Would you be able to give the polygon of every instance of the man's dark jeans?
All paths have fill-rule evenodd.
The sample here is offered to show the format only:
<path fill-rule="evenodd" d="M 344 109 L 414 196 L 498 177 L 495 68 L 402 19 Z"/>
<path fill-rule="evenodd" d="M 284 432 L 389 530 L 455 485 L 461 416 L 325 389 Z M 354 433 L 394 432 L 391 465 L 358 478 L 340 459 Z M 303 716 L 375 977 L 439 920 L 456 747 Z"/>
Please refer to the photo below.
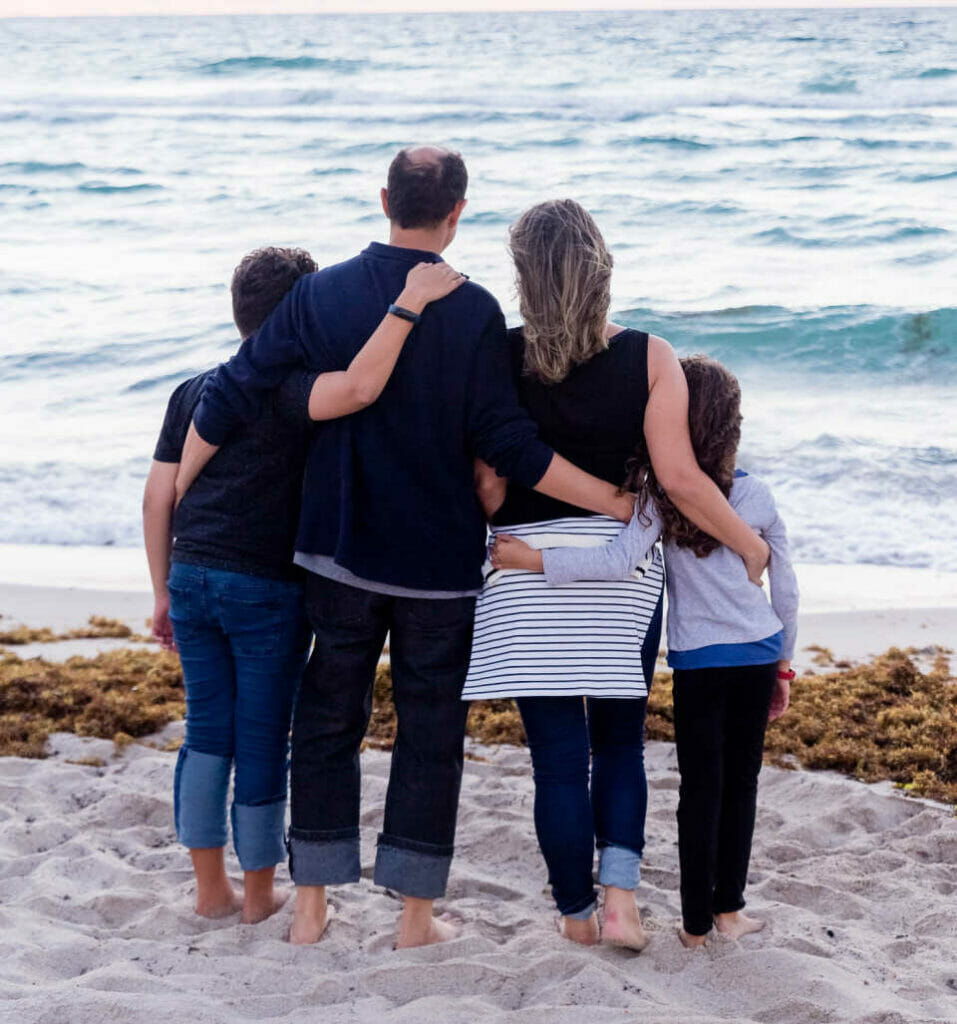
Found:
<path fill-rule="evenodd" d="M 398 722 L 382 831 L 379 836 L 374 881 L 411 898 L 435 898 L 444 894 L 452 856 L 463 761 L 464 730 L 468 706 L 460 699 L 471 651 L 475 598 L 419 599 L 387 596 L 309 574 L 306 590 L 306 608 L 317 638 L 302 682 L 293 723 L 291 788 L 290 871 L 297 885 L 331 885 L 359 881 L 360 748 L 370 717 L 376 669 L 387 633 L 390 639 L 393 690 Z"/>

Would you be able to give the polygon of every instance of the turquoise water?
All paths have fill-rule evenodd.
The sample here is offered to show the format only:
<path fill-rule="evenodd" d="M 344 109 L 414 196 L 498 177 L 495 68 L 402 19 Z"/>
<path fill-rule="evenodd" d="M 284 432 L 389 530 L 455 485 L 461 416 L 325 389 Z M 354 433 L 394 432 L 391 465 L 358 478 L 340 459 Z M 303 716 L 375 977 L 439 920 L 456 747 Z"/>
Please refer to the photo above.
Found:
<path fill-rule="evenodd" d="M 957 155 L 957 9 L 926 10 L 414 16 L 0 20 L 0 309 L 0 541 L 136 544 L 139 495 L 167 395 L 174 383 L 226 356 L 235 347 L 226 283 L 241 254 L 261 244 L 305 245 L 322 264 L 346 257 L 386 231 L 376 195 L 394 149 L 421 140 L 461 149 L 472 173 L 469 208 L 448 259 L 493 290 L 514 320 L 516 303 L 505 246 L 508 225 L 525 206 L 547 196 L 572 195 L 594 211 L 616 255 L 614 306 L 619 320 L 663 334 L 683 352 L 707 351 L 726 361 L 743 380 L 746 419 L 741 462 L 774 484 L 800 559 L 826 562 L 876 562 L 957 570 Z"/>

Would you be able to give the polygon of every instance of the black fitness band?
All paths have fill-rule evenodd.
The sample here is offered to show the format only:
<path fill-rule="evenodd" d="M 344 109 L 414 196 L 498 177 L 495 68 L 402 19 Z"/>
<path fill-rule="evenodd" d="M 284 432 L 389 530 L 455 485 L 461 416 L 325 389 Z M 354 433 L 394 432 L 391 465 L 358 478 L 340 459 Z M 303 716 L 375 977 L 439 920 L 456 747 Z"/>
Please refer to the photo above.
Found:
<path fill-rule="evenodd" d="M 421 319 L 421 315 L 393 303 L 388 308 L 387 313 L 414 324 L 418 324 Z"/>

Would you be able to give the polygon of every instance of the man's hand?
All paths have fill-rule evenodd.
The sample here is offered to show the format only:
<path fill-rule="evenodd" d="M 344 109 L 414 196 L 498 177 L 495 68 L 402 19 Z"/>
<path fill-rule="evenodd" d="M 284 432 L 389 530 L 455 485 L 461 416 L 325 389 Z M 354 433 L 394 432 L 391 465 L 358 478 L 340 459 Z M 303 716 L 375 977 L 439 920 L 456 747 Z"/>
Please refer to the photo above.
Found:
<path fill-rule="evenodd" d="M 543 572 L 543 560 L 541 552 L 532 548 L 525 542 L 509 535 L 502 534 L 497 536 L 490 552 L 490 559 L 494 569 L 519 569 L 539 573 Z"/>
<path fill-rule="evenodd" d="M 154 608 L 151 624 L 151 635 L 159 644 L 163 650 L 176 651 L 176 646 L 169 614 L 170 610 L 170 598 L 168 593 L 155 599 Z"/>
<path fill-rule="evenodd" d="M 219 446 L 209 444 L 199 434 L 191 421 L 184 445 L 175 484 L 175 490 L 176 494 L 175 503 L 177 507 L 188 490 L 213 456 L 219 450 Z"/>

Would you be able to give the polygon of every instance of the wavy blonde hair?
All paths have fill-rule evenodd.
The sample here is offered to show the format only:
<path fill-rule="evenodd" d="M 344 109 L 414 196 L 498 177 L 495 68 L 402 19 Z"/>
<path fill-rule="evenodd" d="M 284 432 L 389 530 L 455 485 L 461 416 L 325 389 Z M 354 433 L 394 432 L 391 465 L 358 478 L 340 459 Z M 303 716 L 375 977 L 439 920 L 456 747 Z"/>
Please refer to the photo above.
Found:
<path fill-rule="evenodd" d="M 510 228 L 509 248 L 516 267 L 520 309 L 524 321 L 525 371 L 546 383 L 558 383 L 565 379 L 571 370 L 607 348 L 606 325 L 610 302 L 610 283 L 613 261 L 598 226 L 588 212 L 574 200 L 566 199 L 543 202 L 526 210 Z"/>

